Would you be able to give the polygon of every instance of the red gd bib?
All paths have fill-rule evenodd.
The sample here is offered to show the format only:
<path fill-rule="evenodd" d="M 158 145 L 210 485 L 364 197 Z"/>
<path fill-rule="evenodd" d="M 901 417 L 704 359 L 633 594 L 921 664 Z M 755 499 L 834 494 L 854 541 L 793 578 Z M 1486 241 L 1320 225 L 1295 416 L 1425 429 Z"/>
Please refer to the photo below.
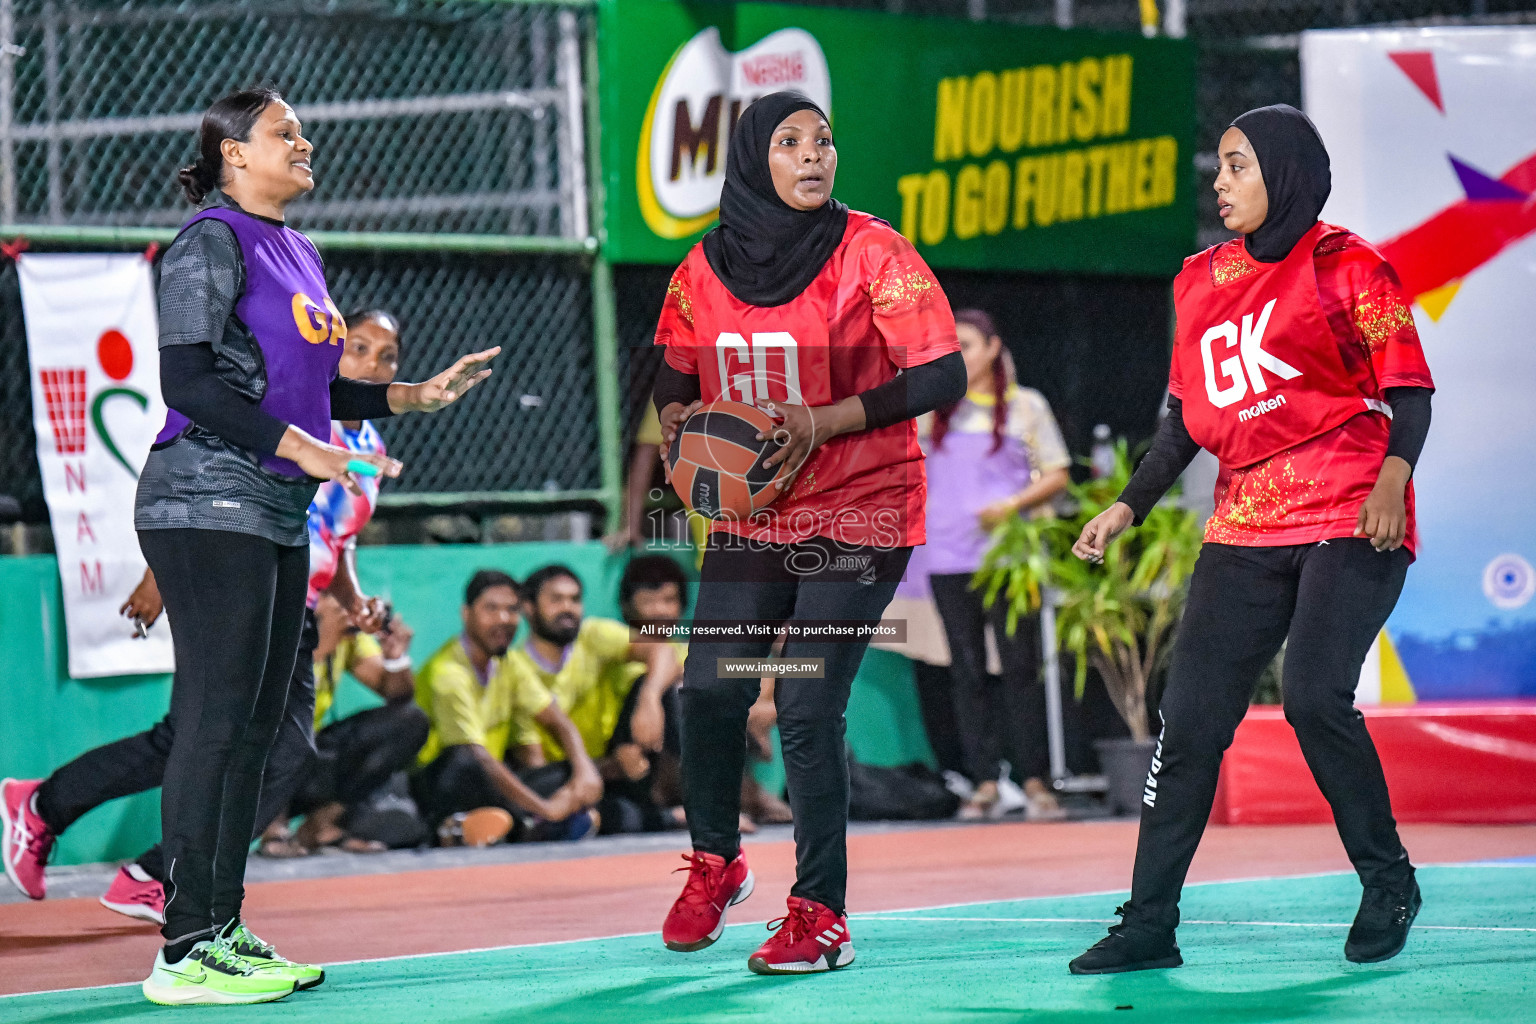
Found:
<path fill-rule="evenodd" d="M 1327 431 L 1366 409 L 1376 408 L 1348 374 L 1321 306 L 1313 261 L 1314 248 L 1326 225 L 1313 227 L 1279 264 L 1260 264 L 1241 253 L 1245 274 L 1218 284 L 1212 269 L 1217 248 L 1188 263 L 1175 280 L 1174 295 L 1177 325 L 1173 361 L 1183 389 L 1183 418 L 1191 436 L 1229 468 L 1247 467 Z"/>

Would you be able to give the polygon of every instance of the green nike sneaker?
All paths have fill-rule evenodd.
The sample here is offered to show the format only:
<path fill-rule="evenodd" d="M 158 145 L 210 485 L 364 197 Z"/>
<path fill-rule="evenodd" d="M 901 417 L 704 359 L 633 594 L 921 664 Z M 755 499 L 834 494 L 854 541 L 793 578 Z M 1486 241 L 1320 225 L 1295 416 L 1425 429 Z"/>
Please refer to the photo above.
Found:
<path fill-rule="evenodd" d="M 295 962 L 280 956 L 272 945 L 259 938 L 242 923 L 238 923 L 225 940 L 234 952 L 257 970 L 275 976 L 292 977 L 296 991 L 303 991 L 320 985 L 325 979 L 325 971 L 320 966 Z"/>
<path fill-rule="evenodd" d="M 186 957 L 172 964 L 165 963 L 163 950 L 158 953 L 151 975 L 143 982 L 142 989 L 147 1000 L 162 1005 L 248 1004 L 275 1001 L 295 991 L 295 980 L 289 976 L 259 971 L 221 942 L 202 941 L 196 944 Z"/>

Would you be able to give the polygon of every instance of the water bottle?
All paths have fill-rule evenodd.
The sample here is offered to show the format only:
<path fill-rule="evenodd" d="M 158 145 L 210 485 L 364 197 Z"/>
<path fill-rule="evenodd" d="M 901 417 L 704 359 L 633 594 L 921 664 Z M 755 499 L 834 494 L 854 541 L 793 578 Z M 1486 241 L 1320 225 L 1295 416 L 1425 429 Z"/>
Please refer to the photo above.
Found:
<path fill-rule="evenodd" d="M 1090 466 L 1091 476 L 1096 479 L 1108 477 L 1114 474 L 1116 467 L 1116 451 L 1111 439 L 1111 430 L 1109 426 L 1101 423 L 1095 426 L 1093 433 L 1094 441 L 1090 456 Z"/>

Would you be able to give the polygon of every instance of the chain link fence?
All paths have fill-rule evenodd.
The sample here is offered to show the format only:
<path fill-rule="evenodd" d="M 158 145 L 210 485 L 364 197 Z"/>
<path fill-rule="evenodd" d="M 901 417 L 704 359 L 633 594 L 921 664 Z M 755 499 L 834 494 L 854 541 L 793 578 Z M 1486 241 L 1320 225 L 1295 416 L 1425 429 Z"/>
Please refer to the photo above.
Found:
<path fill-rule="evenodd" d="M 165 240 L 188 212 L 175 190 L 175 170 L 191 161 L 200 111 L 228 90 L 264 81 L 294 97 L 317 152 L 318 189 L 294 210 L 294 222 L 321 243 L 338 304 L 389 306 L 405 325 L 403 373 L 418 377 L 466 347 L 495 342 L 507 348 L 486 391 L 466 409 L 389 424 L 386 438 L 411 469 L 389 492 L 388 504 L 617 502 L 618 464 L 643 413 L 659 359 L 649 343 L 670 267 L 614 267 L 615 289 L 596 256 L 587 190 L 593 167 L 585 122 L 585 54 L 596 20 L 586 6 L 477 0 L 212 0 L 0 0 L 0 240 L 25 234 L 36 248 L 123 248 L 123 241 Z M 808 4 L 1119 31 L 1182 27 L 1199 46 L 1199 139 L 1209 147 L 1235 115 L 1264 102 L 1301 102 L 1297 31 L 1355 25 L 1534 21 L 1536 0 L 1160 0 L 1150 12 L 1139 0 L 801 0 Z M 14 267 L 0 264 L 0 491 L 21 498 L 29 522 L 47 518 L 34 453 L 25 344 Z M 1201 204 L 1202 244 L 1226 237 L 1210 204 Z M 1208 189 L 1216 161 L 1204 152 L 1195 159 Z"/>
<path fill-rule="evenodd" d="M 654 345 L 654 335 L 673 268 L 666 266 L 627 265 L 615 268 L 615 293 L 618 328 L 618 368 L 624 397 L 622 406 L 623 444 L 627 451 L 646 412 L 664 351 Z"/>
<path fill-rule="evenodd" d="M 33 428 L 30 375 L 17 275 L 13 262 L 0 260 L 0 495 L 8 495 L 20 501 L 22 522 L 34 523 L 46 521 L 47 513 L 36 455 L 36 439 Z"/>
<path fill-rule="evenodd" d="M 574 257 L 516 257 L 424 251 L 383 253 L 343 250 L 325 254 L 331 292 L 341 309 L 384 308 L 401 322 L 401 377 L 422 380 L 464 352 L 500 344 L 504 348 L 491 378 L 478 388 L 472 399 L 429 417 L 411 416 L 379 422 L 390 452 L 405 463 L 408 470 L 384 490 L 383 508 L 597 502 L 605 500 L 600 470 L 602 438 L 593 378 L 593 300 L 591 277 L 582 259 Z M 0 265 L 0 462 L 0 492 L 19 499 L 25 522 L 44 522 L 48 515 L 36 462 L 26 344 L 15 264 Z"/>
<path fill-rule="evenodd" d="M 582 17 L 573 9 L 512 3 L 343 0 L 327 3 L 179 3 L 157 0 L 126 5 L 98 0 L 0 0 L 11 16 L 10 58 L 0 103 L 0 220 L 7 224 L 176 225 L 187 213 L 174 186 L 176 170 L 195 156 L 192 140 L 206 106 L 236 87 L 269 82 L 293 98 L 316 150 L 317 189 L 295 211 L 294 224 L 306 230 L 439 232 L 585 238 L 589 232 L 585 203 L 581 73 Z"/>
<path fill-rule="evenodd" d="M 493 375 L 467 401 L 431 416 L 408 416 L 379 423 L 390 452 L 405 463 L 408 470 L 385 490 L 384 504 L 460 504 L 467 500 L 493 500 L 508 493 L 596 497 L 599 490 L 599 428 L 593 376 L 591 283 L 580 260 L 569 258 L 506 258 L 464 255 L 340 252 L 326 256 L 332 292 L 343 309 L 384 308 L 397 315 L 402 327 L 401 377 L 420 381 L 465 352 L 501 344 Z"/>
<path fill-rule="evenodd" d="M 618 485 L 602 451 L 618 445 L 619 418 L 600 401 L 605 345 L 594 261 L 584 78 L 595 14 L 581 5 L 470 0 L 353 0 L 187 3 L 170 0 L 0 0 L 0 240 L 25 236 L 33 249 L 131 249 L 169 240 L 190 212 L 175 183 L 177 169 L 193 161 L 201 112 L 219 96 L 256 83 L 274 85 L 293 101 L 315 148 L 316 190 L 293 208 L 291 222 L 322 245 L 332 295 L 342 308 L 385 307 L 398 314 L 403 330 L 402 376 L 418 380 L 465 351 L 501 344 L 496 372 L 472 402 L 432 417 L 411 417 L 381 425 L 388 444 L 410 469 L 385 492 L 384 507 L 614 503 Z M 36 462 L 25 338 L 15 267 L 6 260 L 0 270 L 0 491 L 18 497 L 28 522 L 47 520 Z"/>

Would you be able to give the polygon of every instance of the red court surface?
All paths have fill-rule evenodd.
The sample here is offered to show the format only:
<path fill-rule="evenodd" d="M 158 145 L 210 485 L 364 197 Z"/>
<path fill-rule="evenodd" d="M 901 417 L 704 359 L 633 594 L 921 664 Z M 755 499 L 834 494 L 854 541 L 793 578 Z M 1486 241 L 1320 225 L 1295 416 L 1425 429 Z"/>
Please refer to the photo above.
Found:
<path fill-rule="evenodd" d="M 683 863 L 676 852 L 644 852 L 546 861 L 253 884 L 249 889 L 246 917 L 256 931 L 298 960 L 332 962 L 654 932 L 682 881 L 670 872 Z M 854 913 L 1126 889 L 1137 831 L 1132 821 L 925 828 L 850 836 L 850 911 Z M 0 994 L 140 981 L 158 946 L 158 930 L 109 912 L 90 899 L 0 905 Z M 1211 828 L 1194 863 L 1190 881 L 1280 877 L 1349 869 L 1331 825 Z M 1500 826 L 1406 825 L 1401 831 L 1416 863 L 1449 863 L 1536 856 L 1536 825 Z M 741 907 L 732 921 L 765 921 L 781 914 L 793 873 L 793 845 L 787 841 L 748 841 L 747 852 L 758 878 L 757 897 Z"/>

